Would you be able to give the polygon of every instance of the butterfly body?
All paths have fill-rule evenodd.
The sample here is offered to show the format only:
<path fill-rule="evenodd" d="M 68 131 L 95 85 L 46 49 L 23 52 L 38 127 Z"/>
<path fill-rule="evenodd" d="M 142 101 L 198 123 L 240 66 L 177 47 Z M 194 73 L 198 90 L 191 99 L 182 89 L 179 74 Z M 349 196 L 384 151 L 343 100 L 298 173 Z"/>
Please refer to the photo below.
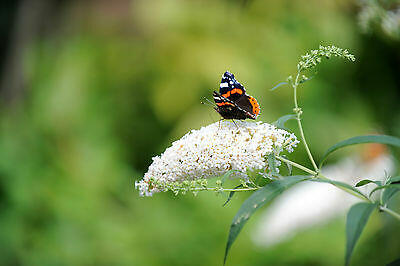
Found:
<path fill-rule="evenodd" d="M 258 103 L 254 97 L 247 95 L 244 86 L 237 81 L 232 73 L 226 71 L 223 75 L 221 80 L 219 92 L 214 91 L 213 96 L 214 100 L 216 104 L 215 110 L 221 115 L 223 119 L 234 119 L 243 120 L 248 118 L 253 120 L 256 119 L 260 112 L 260 108 Z"/>

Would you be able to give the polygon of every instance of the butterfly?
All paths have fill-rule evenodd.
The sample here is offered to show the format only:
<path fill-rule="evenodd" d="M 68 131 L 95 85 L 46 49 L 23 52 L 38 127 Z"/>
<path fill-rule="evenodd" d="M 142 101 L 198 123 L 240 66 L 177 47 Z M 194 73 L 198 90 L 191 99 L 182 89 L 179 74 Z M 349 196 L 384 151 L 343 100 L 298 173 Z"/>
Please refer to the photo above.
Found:
<path fill-rule="evenodd" d="M 216 104 L 214 108 L 221 116 L 224 119 L 234 119 L 243 120 L 248 118 L 255 120 L 258 116 L 260 112 L 260 107 L 258 103 L 254 97 L 247 95 L 244 86 L 237 81 L 232 73 L 227 71 L 222 75 L 222 79 L 220 85 L 219 93 L 215 91 L 213 93 L 213 97 Z"/>

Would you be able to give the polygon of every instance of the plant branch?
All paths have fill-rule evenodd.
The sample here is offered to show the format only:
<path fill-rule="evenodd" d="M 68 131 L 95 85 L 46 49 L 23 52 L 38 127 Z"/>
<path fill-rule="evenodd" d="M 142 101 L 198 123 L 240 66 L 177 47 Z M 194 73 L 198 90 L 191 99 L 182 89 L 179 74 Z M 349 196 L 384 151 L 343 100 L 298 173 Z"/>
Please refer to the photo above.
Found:
<path fill-rule="evenodd" d="M 317 175 L 317 172 L 314 171 L 308 168 L 294 162 L 280 156 L 278 156 L 276 155 L 275 157 L 283 162 L 287 163 L 297 168 L 306 172 L 315 176 Z"/>
<path fill-rule="evenodd" d="M 200 187 L 199 188 L 195 188 L 192 190 L 199 191 L 210 191 L 227 192 L 237 192 L 250 191 L 254 191 L 260 189 L 260 187 L 250 187 L 246 188 L 230 189 L 223 188 L 217 187 L 203 187 L 205 188 Z"/>
<path fill-rule="evenodd" d="M 387 207 L 382 206 L 378 207 L 380 208 L 380 210 L 385 212 L 397 219 L 400 220 L 400 214 L 392 210 L 387 208 Z"/>
<path fill-rule="evenodd" d="M 299 77 L 301 72 L 301 68 L 299 68 L 296 77 L 295 81 L 292 85 L 292 86 L 294 90 L 294 102 L 295 106 L 294 111 L 295 112 L 297 116 L 296 118 L 298 125 L 300 133 L 300 135 L 304 145 L 309 158 L 313 166 L 315 171 L 317 172 L 319 171 L 317 166 L 314 160 L 310 150 L 306 141 L 302 126 L 301 119 L 302 112 L 298 105 L 297 98 L 297 88 L 299 84 Z"/>
<path fill-rule="evenodd" d="M 310 174 L 314 175 L 315 178 L 319 178 L 323 179 L 330 180 L 330 179 L 324 176 L 320 173 L 318 173 L 308 168 L 289 160 L 280 156 L 275 156 L 275 157 L 283 162 L 287 163 L 293 166 Z M 339 185 L 332 183 L 331 184 L 344 191 L 363 200 L 370 201 L 365 195 L 361 195 L 347 188 L 339 186 Z"/>
<path fill-rule="evenodd" d="M 345 187 L 340 186 L 333 183 L 331 183 L 331 184 L 344 191 L 365 201 L 371 202 L 371 201 L 368 197 L 361 193 L 362 194 L 359 194 Z M 320 173 L 318 173 L 317 178 L 325 179 L 327 180 L 331 180 Z"/>

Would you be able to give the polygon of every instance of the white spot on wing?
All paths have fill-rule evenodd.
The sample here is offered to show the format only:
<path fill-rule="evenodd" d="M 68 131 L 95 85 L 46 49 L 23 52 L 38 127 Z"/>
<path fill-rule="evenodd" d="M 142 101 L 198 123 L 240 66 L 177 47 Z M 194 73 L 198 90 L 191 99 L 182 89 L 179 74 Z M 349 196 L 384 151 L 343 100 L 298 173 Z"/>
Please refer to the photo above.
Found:
<path fill-rule="evenodd" d="M 220 88 L 223 88 L 228 87 L 228 83 L 225 82 L 220 84 Z"/>

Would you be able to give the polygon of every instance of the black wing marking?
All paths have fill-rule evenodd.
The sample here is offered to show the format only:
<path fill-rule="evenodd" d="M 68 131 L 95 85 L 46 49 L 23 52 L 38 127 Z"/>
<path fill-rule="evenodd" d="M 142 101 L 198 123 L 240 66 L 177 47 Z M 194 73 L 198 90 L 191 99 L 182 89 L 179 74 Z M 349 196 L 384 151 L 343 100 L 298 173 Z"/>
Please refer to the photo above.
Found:
<path fill-rule="evenodd" d="M 219 103 L 230 103 L 231 106 L 233 106 L 239 111 L 245 114 L 247 118 L 256 119 L 256 116 L 249 111 L 244 109 L 241 107 L 235 102 L 223 96 L 219 93 L 215 91 L 213 93 L 213 97 L 215 102 L 217 105 L 216 110 L 220 113 L 221 113 L 219 110 L 224 107 L 218 106 Z M 249 102 L 247 94 L 243 96 L 245 97 L 241 97 L 246 99 L 249 105 L 249 108 L 251 108 L 251 106 Z"/>
<path fill-rule="evenodd" d="M 220 89 L 219 91 L 221 95 L 227 94 L 230 90 L 231 91 L 236 88 L 241 90 L 244 92 L 241 94 L 245 94 L 246 91 L 245 90 L 244 86 L 238 82 L 235 78 L 233 74 L 228 71 L 227 71 L 223 74 L 220 85 Z"/>

